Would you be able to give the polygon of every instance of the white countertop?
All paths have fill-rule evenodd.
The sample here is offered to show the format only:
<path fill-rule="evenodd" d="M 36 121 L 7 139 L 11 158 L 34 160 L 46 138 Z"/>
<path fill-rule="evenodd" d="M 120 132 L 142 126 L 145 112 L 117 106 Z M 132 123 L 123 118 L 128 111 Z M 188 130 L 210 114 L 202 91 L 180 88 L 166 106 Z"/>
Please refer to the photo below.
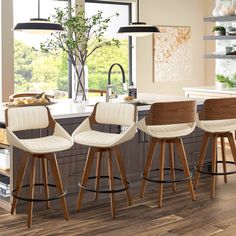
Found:
<path fill-rule="evenodd" d="M 93 105 L 83 105 L 79 103 L 74 103 L 72 99 L 62 99 L 60 100 L 56 100 L 56 103 L 52 105 L 48 106 L 54 119 L 60 119 L 69 118 L 80 117 L 89 116 L 91 113 L 93 109 Z M 155 102 L 167 102 L 176 101 L 193 100 L 181 96 L 177 96 L 159 95 L 143 93 L 139 94 L 137 99 L 132 102 L 137 102 L 144 103 L 148 105 L 137 106 L 138 111 L 150 110 L 150 105 Z M 2 104 L 2 108 L 0 114 L 0 121 L 4 122 L 5 120 L 4 115 L 4 111 L 7 107 Z M 117 100 L 113 100 L 110 102 L 124 102 L 123 98 L 119 100 L 115 99 Z M 94 101 L 90 101 L 91 104 L 94 104 L 98 101 L 94 99 Z M 198 104 L 202 104 L 202 100 L 198 100 Z"/>
<path fill-rule="evenodd" d="M 182 89 L 185 91 L 197 91 L 201 92 L 218 93 L 235 94 L 236 94 L 236 87 L 230 88 L 222 88 L 220 89 L 215 86 L 199 86 L 197 87 L 186 87 Z"/>

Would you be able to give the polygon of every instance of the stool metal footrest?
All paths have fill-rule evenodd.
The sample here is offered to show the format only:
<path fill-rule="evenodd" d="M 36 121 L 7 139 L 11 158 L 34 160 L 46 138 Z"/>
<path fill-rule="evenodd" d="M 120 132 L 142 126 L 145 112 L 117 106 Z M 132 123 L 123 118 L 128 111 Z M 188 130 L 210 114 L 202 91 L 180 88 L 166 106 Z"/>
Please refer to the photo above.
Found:
<path fill-rule="evenodd" d="M 15 189 L 12 191 L 12 195 L 16 198 L 24 201 L 39 202 L 51 201 L 56 200 L 65 196 L 67 192 L 68 191 L 64 191 L 64 193 L 60 195 L 50 198 L 33 198 L 35 199 L 23 197 L 15 194 L 15 193 L 17 189 Z M 41 183 L 38 183 L 34 184 L 34 186 L 44 186 L 46 185 Z M 56 185 L 52 184 L 47 184 L 48 187 L 56 188 Z M 26 188 L 30 186 L 28 183 L 27 185 L 24 185 L 20 188 Z"/>
<path fill-rule="evenodd" d="M 126 182 L 128 186 L 124 188 L 117 189 L 111 190 L 97 190 L 90 188 L 89 188 L 85 186 L 81 185 L 81 183 L 79 183 L 79 186 L 83 189 L 87 191 L 98 193 L 116 193 L 121 192 L 126 190 L 130 187 L 130 183 L 126 180 L 124 181 Z M 121 181 L 121 178 L 117 177 L 114 176 L 113 179 Z M 97 179 L 97 176 L 92 176 L 87 179 Z M 105 178 L 109 179 L 109 176 L 100 176 L 100 178 Z"/>
<path fill-rule="evenodd" d="M 225 175 L 236 174 L 236 171 L 230 171 L 225 173 L 223 172 L 213 172 L 201 170 L 198 169 L 198 167 L 197 165 L 195 169 L 197 169 L 195 170 L 203 174 L 212 175 Z M 207 162 L 203 164 L 203 168 L 204 166 L 208 167 L 211 166 L 211 162 Z M 227 164 L 231 164 L 235 165 L 235 162 L 231 161 L 226 161 Z M 223 161 L 217 161 L 217 163 L 223 163 Z"/>
<path fill-rule="evenodd" d="M 163 180 L 163 181 L 147 177 L 144 177 L 143 174 L 144 176 L 144 172 L 142 172 L 142 177 L 144 179 L 147 181 L 157 183 L 172 183 L 186 181 L 192 177 L 192 173 L 190 173 L 190 176 L 182 178 L 178 178 L 174 180 Z M 174 168 L 174 171 L 183 172 L 183 169 L 178 168 Z M 150 170 L 150 172 L 159 171 L 159 168 L 155 169 Z M 164 170 L 171 170 L 171 168 L 164 168 Z"/>

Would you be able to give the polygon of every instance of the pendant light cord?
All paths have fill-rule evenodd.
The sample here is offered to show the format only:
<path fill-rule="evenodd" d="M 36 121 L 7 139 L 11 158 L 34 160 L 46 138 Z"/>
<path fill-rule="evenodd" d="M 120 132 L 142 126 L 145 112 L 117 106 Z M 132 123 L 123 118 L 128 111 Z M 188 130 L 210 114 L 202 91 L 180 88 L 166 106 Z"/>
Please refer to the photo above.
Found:
<path fill-rule="evenodd" d="M 139 22 L 139 0 L 137 0 L 137 22 Z"/>
<path fill-rule="evenodd" d="M 38 19 L 40 19 L 40 0 L 38 0 Z"/>

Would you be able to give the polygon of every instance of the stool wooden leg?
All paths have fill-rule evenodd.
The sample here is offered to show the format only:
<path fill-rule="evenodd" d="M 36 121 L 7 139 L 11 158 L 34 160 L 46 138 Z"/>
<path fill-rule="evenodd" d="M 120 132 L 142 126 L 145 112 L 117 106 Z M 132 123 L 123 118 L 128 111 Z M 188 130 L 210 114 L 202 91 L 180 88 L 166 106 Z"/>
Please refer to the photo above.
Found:
<path fill-rule="evenodd" d="M 60 194 L 63 194 L 64 192 L 64 191 L 60 174 L 58 165 L 57 160 L 55 155 L 52 156 L 51 155 L 49 159 L 52 171 L 52 173 L 54 177 L 56 183 L 57 189 Z M 61 200 L 61 204 L 64 210 L 64 218 L 67 220 L 69 220 L 69 215 L 66 202 L 66 197 L 64 196 L 59 200 Z"/>
<path fill-rule="evenodd" d="M 160 158 L 159 166 L 160 172 L 160 176 L 159 180 L 162 181 L 164 180 L 164 167 L 165 151 L 165 143 L 163 139 L 161 142 L 160 155 L 159 160 Z M 163 190 L 163 183 L 160 183 L 159 190 L 159 195 L 158 206 L 160 207 L 162 206 Z"/>
<path fill-rule="evenodd" d="M 202 168 L 204 161 L 205 157 L 208 144 L 209 139 L 209 135 L 208 133 L 204 133 L 203 140 L 201 146 L 200 156 L 198 161 L 197 168 L 199 171 L 196 170 L 195 175 L 195 179 L 194 186 L 195 190 L 199 182 L 200 172 L 199 172 Z"/>
<path fill-rule="evenodd" d="M 174 153 L 173 144 L 171 143 L 169 143 L 170 160 L 170 171 L 172 178 L 173 181 L 175 181 L 175 177 L 174 162 Z M 173 191 L 176 192 L 176 184 L 177 183 L 173 182 L 172 187 Z"/>
<path fill-rule="evenodd" d="M 182 139 L 178 138 L 180 139 L 176 139 L 176 141 L 177 149 L 179 153 L 180 159 L 182 163 L 183 168 L 185 176 L 188 177 L 190 176 L 189 166 L 188 165 L 185 151 Z M 194 191 L 192 182 L 191 177 L 188 181 L 188 187 L 192 197 L 193 202 L 194 201 L 196 200 Z"/>
<path fill-rule="evenodd" d="M 122 156 L 120 148 L 118 146 L 114 148 L 115 152 L 115 155 L 117 164 L 121 177 L 124 188 L 127 188 L 128 186 L 127 181 L 126 183 L 127 179 L 127 178 L 124 165 L 122 160 Z M 131 199 L 129 189 L 126 189 L 126 197 L 129 205 L 131 205 Z"/>
<path fill-rule="evenodd" d="M 148 177 L 152 162 L 153 156 L 155 150 L 156 144 L 156 142 L 154 138 L 152 138 L 150 142 L 150 145 L 147 158 L 143 174 L 143 177 Z M 145 190 L 147 181 L 144 179 L 142 179 L 140 194 L 140 197 L 143 197 Z"/>
<path fill-rule="evenodd" d="M 83 174 L 81 182 L 81 185 L 84 186 L 87 182 L 89 175 L 90 170 L 92 166 L 93 158 L 95 153 L 95 149 L 91 147 L 92 148 L 89 148 L 86 161 Z M 80 187 L 77 203 L 77 210 L 79 211 L 81 205 L 82 197 L 83 199 L 83 194 L 84 190 L 81 188 Z"/>
<path fill-rule="evenodd" d="M 235 164 L 236 166 L 236 149 L 234 139 L 232 133 L 228 133 L 227 137 L 228 137 L 229 142 L 232 154 Z"/>
<path fill-rule="evenodd" d="M 224 182 L 227 183 L 227 177 L 226 173 L 227 173 L 226 161 L 225 150 L 225 146 L 224 137 L 221 137 L 221 143 L 222 157 L 223 170 L 225 175 L 224 176 Z"/>
<path fill-rule="evenodd" d="M 36 159 L 35 157 L 33 158 L 32 159 L 31 174 L 30 179 L 29 196 L 29 198 L 33 199 L 34 198 L 35 182 L 36 165 L 35 161 Z M 28 220 L 27 225 L 28 223 L 28 228 L 30 228 L 32 221 L 33 205 L 33 201 L 30 201 L 28 204 Z"/>
<path fill-rule="evenodd" d="M 15 194 L 18 196 L 21 190 L 22 185 L 25 174 L 25 171 L 28 163 L 29 157 L 27 156 L 22 156 L 21 159 L 21 161 L 17 176 L 16 182 L 16 186 L 15 190 L 16 188 Z M 13 200 L 11 208 L 11 214 L 13 215 L 15 212 L 16 207 L 17 203 L 17 198 L 13 197 Z"/>
<path fill-rule="evenodd" d="M 213 137 L 212 148 L 212 164 L 211 168 L 214 173 L 216 172 L 217 158 L 217 136 L 214 135 Z M 211 180 L 211 198 L 214 198 L 215 196 L 215 189 L 216 175 L 212 175 Z"/>
<path fill-rule="evenodd" d="M 47 164 L 47 159 L 43 158 L 41 160 L 42 167 L 43 179 L 44 183 L 45 195 L 47 199 L 49 198 L 49 194 L 48 179 Z M 48 200 L 46 203 L 46 206 L 49 210 L 50 206 L 50 202 Z"/>
<path fill-rule="evenodd" d="M 109 190 L 112 191 L 113 189 L 114 183 L 114 179 L 112 165 L 112 151 L 110 150 L 109 149 L 108 165 L 109 181 Z M 110 198 L 111 210 L 112 218 L 115 218 L 115 198 L 114 193 L 110 193 Z"/>
<path fill-rule="evenodd" d="M 101 164 L 102 153 L 101 151 L 97 153 L 97 159 L 96 170 L 96 174 L 95 189 L 97 191 L 98 189 L 99 191 L 100 180 Z M 97 192 L 95 194 L 95 200 L 99 199 L 98 198 L 98 194 Z"/>

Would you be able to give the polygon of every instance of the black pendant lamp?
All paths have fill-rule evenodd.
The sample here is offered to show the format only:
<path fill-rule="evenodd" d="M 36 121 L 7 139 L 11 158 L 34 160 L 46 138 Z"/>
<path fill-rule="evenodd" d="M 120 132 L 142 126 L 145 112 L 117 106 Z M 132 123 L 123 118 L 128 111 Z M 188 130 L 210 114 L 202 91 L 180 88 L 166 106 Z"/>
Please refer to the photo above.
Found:
<path fill-rule="evenodd" d="M 160 32 L 158 28 L 155 26 L 147 25 L 146 23 L 142 22 L 139 21 L 139 0 L 137 0 L 137 22 L 133 22 L 128 26 L 120 27 L 120 30 L 119 28 L 118 33 L 124 33 L 129 35 L 132 36 L 140 37 L 141 36 L 146 36 L 153 33 L 157 33 Z"/>
<path fill-rule="evenodd" d="M 15 27 L 12 29 L 15 31 L 29 32 L 36 33 L 50 33 L 56 31 L 62 31 L 64 30 L 62 26 L 60 24 L 54 23 L 49 22 L 48 19 L 46 19 L 40 18 L 40 0 L 38 0 L 38 18 L 32 18 L 31 17 L 30 22 L 21 23 L 17 23 Z"/>

